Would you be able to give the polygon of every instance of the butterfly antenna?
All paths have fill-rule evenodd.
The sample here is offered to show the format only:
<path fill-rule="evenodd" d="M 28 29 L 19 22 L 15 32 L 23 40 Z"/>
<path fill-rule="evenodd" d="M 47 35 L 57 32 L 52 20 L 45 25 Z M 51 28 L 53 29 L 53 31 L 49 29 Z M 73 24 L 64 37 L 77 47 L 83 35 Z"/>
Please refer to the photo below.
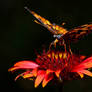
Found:
<path fill-rule="evenodd" d="M 28 8 L 29 7 L 24 7 L 24 9 L 25 9 L 35 17 L 36 17 L 36 13 Z"/>
<path fill-rule="evenodd" d="M 36 14 L 35 12 L 31 10 L 27 7 L 23 7 L 36 18 L 40 21 L 39 18 L 40 15 Z"/>
<path fill-rule="evenodd" d="M 29 12 L 31 13 L 30 9 L 28 7 L 24 7 L 24 9 L 25 9 Z"/>
<path fill-rule="evenodd" d="M 34 20 L 34 23 L 35 21 L 38 25 L 39 24 L 43 26 L 40 22 L 40 21 L 37 17 L 36 15 L 37 15 L 34 11 L 31 11 L 28 7 L 24 7 L 24 9 L 25 9 L 34 16 L 37 20 Z M 39 22 L 37 21 L 38 19 L 39 21 Z M 38 15 L 38 16 L 39 16 L 40 15 Z"/>

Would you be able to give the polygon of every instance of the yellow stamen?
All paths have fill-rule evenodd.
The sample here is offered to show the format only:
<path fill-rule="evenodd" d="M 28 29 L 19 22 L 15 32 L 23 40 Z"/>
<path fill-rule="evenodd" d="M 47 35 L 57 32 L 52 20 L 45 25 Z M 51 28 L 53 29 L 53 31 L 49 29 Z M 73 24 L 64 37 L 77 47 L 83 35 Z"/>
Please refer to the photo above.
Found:
<path fill-rule="evenodd" d="M 63 59 L 65 59 L 67 56 L 65 52 L 63 55 Z"/>
<path fill-rule="evenodd" d="M 53 57 L 53 60 L 55 55 L 53 51 L 52 53 L 52 59 Z"/>
<path fill-rule="evenodd" d="M 58 54 L 55 54 L 55 59 L 58 59 Z"/>
<path fill-rule="evenodd" d="M 49 59 L 51 56 L 51 54 L 48 54 Z"/>
<path fill-rule="evenodd" d="M 59 53 L 60 60 L 62 57 L 62 53 Z"/>

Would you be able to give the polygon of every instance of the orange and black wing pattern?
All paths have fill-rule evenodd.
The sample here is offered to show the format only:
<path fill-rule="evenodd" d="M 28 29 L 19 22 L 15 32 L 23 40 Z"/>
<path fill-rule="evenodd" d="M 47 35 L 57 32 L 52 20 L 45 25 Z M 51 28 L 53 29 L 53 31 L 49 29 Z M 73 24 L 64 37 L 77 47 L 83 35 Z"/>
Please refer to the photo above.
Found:
<path fill-rule="evenodd" d="M 53 35 L 59 35 L 59 34 L 63 35 L 67 33 L 68 31 L 64 28 L 55 24 L 55 23 L 52 24 L 51 22 L 44 18 L 39 15 L 33 11 L 29 10 L 26 6 L 25 9 L 26 9 L 38 20 L 35 20 L 35 22 L 43 26 L 49 30 Z"/>
<path fill-rule="evenodd" d="M 80 26 L 68 31 L 63 37 L 60 38 L 62 39 L 63 38 L 66 42 L 68 41 L 72 41 L 70 42 L 75 41 L 76 41 L 83 37 L 84 36 L 92 32 L 92 23 L 88 24 L 87 24 Z"/>
<path fill-rule="evenodd" d="M 52 23 L 46 19 L 42 17 L 33 11 L 29 10 L 26 6 L 25 9 L 31 13 L 37 20 L 35 20 L 35 22 L 43 26 L 49 30 L 53 35 L 60 35 L 60 38 L 58 40 L 62 41 L 62 39 L 64 39 L 66 43 L 79 40 L 79 39 L 88 34 L 92 32 L 92 23 L 83 25 L 80 26 L 70 30 L 66 30 L 65 28 L 54 23 Z"/>

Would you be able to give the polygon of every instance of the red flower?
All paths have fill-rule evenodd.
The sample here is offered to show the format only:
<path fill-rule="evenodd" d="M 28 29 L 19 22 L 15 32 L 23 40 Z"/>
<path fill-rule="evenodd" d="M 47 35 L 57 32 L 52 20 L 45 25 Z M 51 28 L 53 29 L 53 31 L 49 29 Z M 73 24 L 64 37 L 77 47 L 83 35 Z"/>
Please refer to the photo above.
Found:
<path fill-rule="evenodd" d="M 91 72 L 87 69 L 92 68 L 92 57 L 90 57 L 86 59 L 86 56 L 80 56 L 73 54 L 71 55 L 67 52 L 52 51 L 45 53 L 44 51 L 42 55 L 38 55 L 34 63 L 34 61 L 20 61 L 15 64 L 14 65 L 13 67 L 8 70 L 11 71 L 12 71 L 20 69 L 26 69 L 26 71 L 21 74 L 17 76 L 15 80 L 19 77 L 21 76 L 25 79 L 26 78 L 30 78 L 30 79 L 34 77 L 35 77 L 35 87 L 37 87 L 42 81 L 42 86 L 45 87 L 47 83 L 53 79 L 57 79 L 64 80 L 69 80 L 79 78 L 83 78 L 84 74 L 85 74 L 92 77 L 92 72 Z"/>

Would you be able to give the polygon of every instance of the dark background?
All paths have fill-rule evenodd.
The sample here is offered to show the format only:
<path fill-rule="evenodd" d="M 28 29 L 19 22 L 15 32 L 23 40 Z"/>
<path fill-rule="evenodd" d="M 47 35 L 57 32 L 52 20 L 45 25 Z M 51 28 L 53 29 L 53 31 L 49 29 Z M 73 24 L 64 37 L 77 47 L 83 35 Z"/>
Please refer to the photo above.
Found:
<path fill-rule="evenodd" d="M 36 89 L 34 89 L 32 81 L 24 80 L 23 79 L 15 81 L 14 83 L 14 79 L 17 74 L 15 72 L 14 74 L 8 73 L 8 70 L 15 62 L 22 60 L 34 60 L 35 56 L 34 50 L 38 50 L 42 48 L 43 45 L 46 46 L 52 41 L 54 40 L 54 39 L 48 30 L 41 26 L 33 22 L 34 18 L 31 14 L 24 9 L 25 6 L 29 7 L 29 9 L 33 10 L 42 16 L 46 18 L 52 22 L 59 24 L 59 25 L 63 23 L 61 22 L 66 22 L 65 28 L 69 29 L 85 24 L 92 22 L 92 1 L 87 0 L 81 1 L 83 0 L 72 0 L 74 1 L 68 0 L 2 0 L 0 2 L 0 48 L 1 59 L 0 57 L 0 70 L 1 68 L 0 79 L 1 89 L 2 91 L 6 90 L 12 92 L 17 92 L 21 91 L 26 92 L 32 92 L 37 91 L 41 92 L 50 91 L 55 91 L 55 87 L 52 87 L 48 85 L 47 86 L 46 88 L 42 89 L 41 86 Z M 88 92 L 92 92 L 92 78 L 87 77 L 85 80 L 77 81 L 72 81 L 64 85 L 64 92 Z M 85 37 L 77 43 L 76 44 L 72 44 L 72 47 L 73 51 L 80 51 L 81 54 L 87 55 L 91 55 L 92 53 L 92 34 L 89 35 Z M 8 85 L 7 83 L 8 80 Z M 8 64 L 8 68 L 7 67 Z"/>

